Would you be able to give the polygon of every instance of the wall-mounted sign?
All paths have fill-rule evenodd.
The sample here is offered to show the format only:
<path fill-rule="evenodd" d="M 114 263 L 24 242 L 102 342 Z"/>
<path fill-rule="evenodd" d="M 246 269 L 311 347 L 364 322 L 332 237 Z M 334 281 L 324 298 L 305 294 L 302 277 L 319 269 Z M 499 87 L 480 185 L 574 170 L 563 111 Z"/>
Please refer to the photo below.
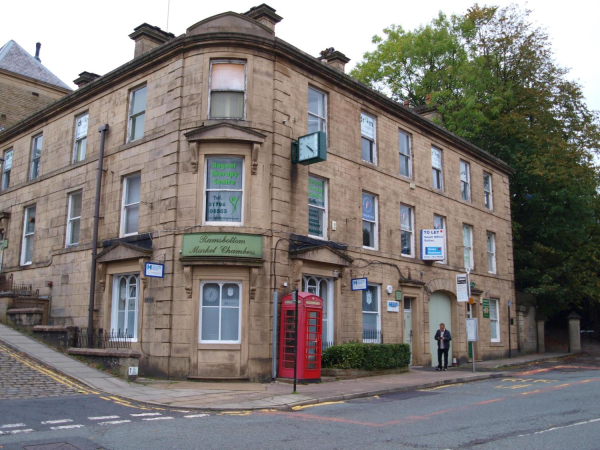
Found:
<path fill-rule="evenodd" d="M 326 133 L 322 131 L 318 131 L 298 138 L 298 141 L 293 141 L 291 145 L 292 157 L 292 163 L 297 164 L 307 165 L 319 162 L 326 161 L 327 157 L 327 142 Z"/>
<path fill-rule="evenodd" d="M 466 319 L 466 323 L 467 339 L 468 342 L 474 342 L 478 341 L 478 327 L 477 318 L 472 318 L 470 319 Z"/>
<path fill-rule="evenodd" d="M 400 304 L 398 301 L 394 301 L 390 300 L 391 301 L 387 301 L 387 312 L 394 312 L 398 313 L 399 312 Z"/>
<path fill-rule="evenodd" d="M 156 263 L 146 262 L 144 266 L 144 276 L 149 277 L 164 278 L 164 265 L 159 263 Z"/>
<path fill-rule="evenodd" d="M 182 238 L 182 248 L 181 253 L 182 257 L 221 257 L 262 258 L 263 244 L 263 237 L 260 235 L 252 235 L 233 233 L 194 233 L 192 234 L 184 234 Z"/>
<path fill-rule="evenodd" d="M 468 302 L 469 300 L 468 278 L 468 274 L 456 274 L 456 293 L 458 302 Z"/>
<path fill-rule="evenodd" d="M 368 283 L 367 278 L 357 278 L 351 280 L 351 289 L 352 291 L 363 290 L 367 290 L 368 286 Z"/>
<path fill-rule="evenodd" d="M 421 232 L 421 259 L 425 261 L 443 261 L 445 258 L 445 234 L 444 229 L 423 229 Z"/>
<path fill-rule="evenodd" d="M 485 299 L 484 297 L 482 306 L 483 318 L 490 318 L 490 307 L 489 303 L 490 303 L 489 299 Z"/>
<path fill-rule="evenodd" d="M 402 301 L 402 291 L 398 290 L 396 290 L 395 293 L 395 300 L 398 301 Z"/>

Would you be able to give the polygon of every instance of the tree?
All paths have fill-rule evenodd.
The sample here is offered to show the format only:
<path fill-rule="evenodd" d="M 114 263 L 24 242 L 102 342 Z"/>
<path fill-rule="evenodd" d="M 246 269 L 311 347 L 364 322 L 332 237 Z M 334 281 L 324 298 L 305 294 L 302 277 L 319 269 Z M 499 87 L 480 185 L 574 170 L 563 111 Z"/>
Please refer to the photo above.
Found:
<path fill-rule="evenodd" d="M 384 30 L 385 37 L 374 36 L 376 50 L 367 53 L 350 75 L 397 100 L 408 99 L 413 106 L 425 104 L 428 94 L 441 116 L 441 125 L 507 162 L 516 172 L 511 178 L 511 199 L 516 283 L 518 289 L 536 294 L 543 312 L 550 313 L 584 302 L 600 303 L 600 202 L 598 196 L 598 174 L 590 156 L 600 148 L 600 128 L 598 115 L 588 109 L 579 84 L 567 79 L 568 71 L 555 63 L 548 35 L 529 21 L 530 12 L 513 5 L 506 7 L 481 7 L 476 4 L 464 15 L 448 17 L 442 13 L 429 24 L 408 32 L 395 24 Z"/>

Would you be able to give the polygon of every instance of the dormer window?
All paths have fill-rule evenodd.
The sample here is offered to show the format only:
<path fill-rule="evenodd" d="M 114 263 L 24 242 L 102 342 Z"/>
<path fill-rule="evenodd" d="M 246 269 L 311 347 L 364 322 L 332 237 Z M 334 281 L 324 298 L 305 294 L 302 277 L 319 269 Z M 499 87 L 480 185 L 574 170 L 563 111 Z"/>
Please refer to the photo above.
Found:
<path fill-rule="evenodd" d="M 246 73 L 246 64 L 242 61 L 228 61 L 211 61 L 210 84 L 210 91 L 209 118 L 214 119 L 245 119 Z"/>

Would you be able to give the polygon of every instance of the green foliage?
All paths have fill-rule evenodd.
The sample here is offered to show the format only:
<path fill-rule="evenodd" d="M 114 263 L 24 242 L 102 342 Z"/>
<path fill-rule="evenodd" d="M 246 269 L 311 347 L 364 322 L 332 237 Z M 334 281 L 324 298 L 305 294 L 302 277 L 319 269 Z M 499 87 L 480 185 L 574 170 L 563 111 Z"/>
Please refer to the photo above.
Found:
<path fill-rule="evenodd" d="M 555 63 L 548 35 L 528 20 L 530 12 L 513 5 L 503 8 L 474 5 L 465 15 L 448 17 L 441 12 L 431 23 L 408 32 L 395 25 L 385 29 L 385 37 L 375 36 L 376 50 L 366 53 L 351 75 L 398 100 L 407 99 L 414 105 L 424 105 L 427 94 L 442 117 L 441 125 L 507 162 L 516 172 L 510 179 L 514 265 L 517 288 L 537 295 L 542 312 L 549 313 L 584 303 L 600 303 L 600 203 L 598 193 L 598 172 L 592 163 L 592 155 L 600 149 L 600 122 L 597 112 L 589 111 L 579 85 L 567 79 L 568 71 Z M 502 189 L 503 180 L 498 176 L 493 178 L 494 190 Z M 510 258 L 499 251 L 497 257 Z M 500 210 L 505 206 L 497 204 L 495 209 Z"/>
<path fill-rule="evenodd" d="M 354 343 L 347 343 L 339 345 L 331 346 L 323 352 L 322 359 L 322 368 L 352 369 L 373 370 L 399 368 L 408 366 L 410 362 L 410 346 L 407 344 L 376 344 Z"/>

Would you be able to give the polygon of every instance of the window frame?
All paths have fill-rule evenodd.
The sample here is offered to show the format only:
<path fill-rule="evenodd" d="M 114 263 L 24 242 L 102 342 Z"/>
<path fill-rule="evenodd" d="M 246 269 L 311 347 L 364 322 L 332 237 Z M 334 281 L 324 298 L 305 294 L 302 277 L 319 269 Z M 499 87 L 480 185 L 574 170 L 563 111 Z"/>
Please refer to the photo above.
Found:
<path fill-rule="evenodd" d="M 448 264 L 447 241 L 447 237 L 448 233 L 447 228 L 447 222 L 446 217 L 438 214 L 434 213 L 433 218 L 434 216 L 433 225 L 434 223 L 433 229 L 440 229 L 435 227 L 435 221 L 436 217 L 440 218 L 442 223 L 442 228 L 441 228 L 444 232 L 444 259 L 440 261 L 434 261 L 435 263 L 442 264 Z"/>
<path fill-rule="evenodd" d="M 473 226 L 467 224 L 463 224 L 463 266 L 467 269 L 473 270 L 475 267 L 474 259 L 473 240 L 474 239 L 473 234 Z M 470 245 L 465 245 L 465 236 L 464 232 L 466 228 L 469 230 Z M 469 253 L 470 263 L 470 267 L 467 267 L 465 259 L 465 252 L 468 248 Z"/>
<path fill-rule="evenodd" d="M 490 298 L 490 341 L 497 343 L 501 342 L 500 325 L 500 303 L 499 299 Z M 495 320 L 492 316 L 493 307 L 492 309 L 492 303 L 496 303 L 496 316 Z M 492 327 L 495 327 L 496 331 L 497 338 L 492 338 Z"/>
<path fill-rule="evenodd" d="M 140 308 L 140 273 L 126 273 L 122 274 L 113 274 L 113 289 L 111 307 L 111 340 L 113 333 L 118 333 L 118 312 L 119 314 L 118 303 L 119 299 L 118 292 L 118 286 L 121 278 L 126 277 L 127 282 L 126 290 L 128 294 L 130 284 L 129 280 L 132 276 L 136 278 L 136 299 L 135 303 L 134 332 L 131 338 L 123 335 L 117 336 L 114 338 L 123 339 L 129 342 L 138 342 L 138 332 Z M 128 304 L 126 300 L 125 318 L 124 322 L 127 323 L 127 313 L 129 313 Z"/>
<path fill-rule="evenodd" d="M 198 344 L 241 344 L 242 336 L 242 310 L 244 298 L 243 287 L 243 282 L 240 280 L 203 280 L 200 284 L 199 322 L 198 335 Z M 222 292 L 224 284 L 234 284 L 238 286 L 239 292 L 238 322 L 238 339 L 234 341 L 230 340 L 221 340 L 222 330 L 221 326 L 222 300 Z M 219 284 L 219 322 L 219 340 L 206 340 L 202 339 L 202 320 L 203 308 L 217 308 L 212 306 L 203 306 L 203 300 L 204 286 L 207 284 Z M 235 309 L 234 307 L 226 307 L 224 308 Z"/>
<path fill-rule="evenodd" d="M 129 96 L 128 115 L 127 138 L 126 143 L 134 142 L 143 139 L 146 131 L 146 122 L 145 117 L 147 109 L 147 84 L 143 84 L 133 88 L 129 90 Z M 142 89 L 146 89 L 146 99 L 143 111 L 132 115 L 132 109 L 134 105 L 134 97 L 135 93 L 142 90 Z M 141 138 L 133 139 L 131 135 L 133 129 L 132 126 L 133 119 L 142 116 L 140 115 L 144 115 L 144 128 Z"/>
<path fill-rule="evenodd" d="M 466 161 L 461 159 L 459 163 L 459 167 L 461 188 L 461 199 L 468 202 L 471 202 L 471 182 L 470 163 Z M 463 180 L 463 173 L 462 171 L 463 165 L 466 169 L 466 180 Z M 466 190 L 463 189 L 463 186 L 466 186 Z M 465 199 L 465 192 L 467 197 Z"/>
<path fill-rule="evenodd" d="M 361 313 L 362 327 L 361 327 L 363 335 L 362 342 L 365 343 L 380 343 L 381 341 L 381 285 L 373 283 L 368 283 L 368 287 L 376 287 L 377 296 L 376 300 L 377 304 L 377 312 L 373 312 L 369 311 L 365 312 L 362 306 L 362 294 L 361 297 Z M 364 332 L 365 331 L 364 324 L 364 314 L 376 314 L 377 319 L 376 323 L 377 339 L 364 339 Z M 368 288 L 367 290 L 362 292 L 368 292 Z"/>
<path fill-rule="evenodd" d="M 215 59 L 210 61 L 209 68 L 208 104 L 207 116 L 208 120 L 217 120 L 221 119 L 236 120 L 246 120 L 247 112 L 247 102 L 248 80 L 247 72 L 248 70 L 248 65 L 246 60 L 234 59 Z M 242 91 L 231 89 L 212 89 L 213 65 L 216 64 L 235 64 L 244 65 L 244 79 L 243 102 L 242 118 L 234 117 L 211 117 L 212 92 L 242 92 Z"/>
<path fill-rule="evenodd" d="M 361 159 L 362 161 L 373 165 L 377 165 L 377 121 L 376 117 L 361 110 L 360 116 L 361 130 Z M 363 134 L 362 129 L 363 116 L 373 120 L 373 138 L 368 137 Z M 372 161 L 365 160 L 362 156 L 362 142 L 363 138 L 371 144 L 371 149 Z"/>
<path fill-rule="evenodd" d="M 2 165 L 2 178 L 0 187 L 2 192 L 6 190 L 10 187 L 10 176 L 12 169 L 12 163 L 14 155 L 14 149 L 10 148 L 5 151 L 3 155 L 4 159 L 4 163 Z M 10 162 L 10 166 L 8 169 L 6 168 L 7 154 L 11 153 Z M 8 175 L 8 179 L 6 178 Z"/>
<path fill-rule="evenodd" d="M 486 233 L 486 240 L 488 267 L 488 273 L 495 274 L 497 273 L 497 269 L 496 246 L 496 233 L 488 231 Z M 492 244 L 493 248 L 491 252 L 490 251 L 489 242 L 490 244 L 490 236 L 492 239 Z M 492 256 L 493 266 L 490 271 L 490 256 Z"/>
<path fill-rule="evenodd" d="M 120 233 L 120 237 L 124 237 L 131 236 L 139 234 L 139 225 L 140 211 L 139 206 L 141 202 L 141 189 L 142 187 L 141 172 L 136 172 L 123 177 L 122 186 L 121 216 Z M 140 177 L 140 193 L 138 201 L 135 203 L 125 204 L 129 180 L 136 177 Z M 133 233 L 125 233 L 126 225 L 126 209 L 136 205 L 138 206 L 138 218 L 137 231 Z"/>
<path fill-rule="evenodd" d="M 313 116 L 323 123 L 323 129 L 318 131 L 324 131 L 327 135 L 328 126 L 328 122 L 327 118 L 328 114 L 328 94 L 325 92 L 309 84 L 308 89 L 308 95 L 310 95 L 310 90 L 312 90 L 322 95 L 323 95 L 323 111 L 324 115 L 322 117 L 310 111 L 309 107 L 308 96 L 307 99 L 307 132 L 309 133 L 308 127 L 310 122 L 308 120 L 308 116 Z"/>
<path fill-rule="evenodd" d="M 72 163 L 74 164 L 85 160 L 87 153 L 87 139 L 89 132 L 89 112 L 85 112 L 75 116 L 74 136 L 73 144 L 73 148 Z M 87 116 L 88 124 L 85 136 L 78 139 L 77 136 L 77 121 L 82 118 Z M 84 141 L 86 142 L 86 146 L 81 159 L 77 159 L 78 151 L 77 152 L 78 147 L 78 143 Z"/>
<path fill-rule="evenodd" d="M 20 266 L 25 266 L 33 264 L 33 256 L 35 233 L 35 221 L 34 224 L 34 229 L 32 233 L 27 233 L 27 222 L 31 217 L 30 210 L 34 209 L 34 221 L 37 214 L 36 205 L 31 205 L 24 208 L 23 230 L 22 237 L 21 245 Z M 32 250 L 31 261 L 27 261 L 26 258 L 27 249 L 26 248 L 26 239 L 30 237 L 31 239 L 31 244 Z"/>
<path fill-rule="evenodd" d="M 202 220 L 202 225 L 213 226 L 231 226 L 240 227 L 244 226 L 245 212 L 244 204 L 245 200 L 245 186 L 246 176 L 245 172 L 246 164 L 245 166 L 246 158 L 242 155 L 205 154 L 204 165 L 203 201 Z M 242 187 L 241 191 L 242 195 L 241 199 L 240 222 L 208 221 L 206 217 L 207 199 L 208 170 L 211 170 L 208 164 L 208 160 L 214 158 L 234 158 L 242 160 L 242 179 L 241 183 Z M 222 189 L 222 191 L 236 191 L 231 189 Z M 210 191 L 220 191 L 217 189 L 210 189 Z"/>
<path fill-rule="evenodd" d="M 374 224 L 373 231 L 374 238 L 373 239 L 374 246 L 372 247 L 364 245 L 364 240 L 363 243 L 362 248 L 372 250 L 378 250 L 378 195 L 374 194 L 367 191 L 361 191 L 361 218 L 362 222 L 366 221 Z M 373 197 L 374 209 L 374 216 L 375 220 L 371 221 L 367 219 L 364 219 L 363 208 L 363 194 L 369 195 Z M 360 229 L 364 230 L 364 226 Z"/>
<path fill-rule="evenodd" d="M 414 207 L 401 203 L 400 208 L 400 218 L 401 240 L 401 256 L 415 258 L 415 232 L 414 234 L 415 226 L 415 220 Z M 410 230 L 404 230 L 402 222 L 402 208 L 407 208 L 409 212 L 410 216 Z M 402 237 L 403 233 L 410 233 L 410 254 L 403 253 L 402 242 Z"/>
<path fill-rule="evenodd" d="M 30 153 L 29 175 L 28 180 L 31 181 L 37 179 L 40 175 L 41 163 L 41 159 L 43 148 L 43 133 L 40 133 L 32 137 Z M 40 138 L 41 140 L 40 148 L 39 150 L 40 154 L 38 158 L 34 158 L 34 151 L 36 148 L 36 144 Z M 37 160 L 37 173 L 34 178 L 34 165 Z"/>
<path fill-rule="evenodd" d="M 311 178 L 317 179 L 323 181 L 324 201 L 324 206 L 322 207 L 310 204 L 310 195 L 308 196 L 309 220 L 310 222 L 310 208 L 315 208 L 323 211 L 323 236 L 314 235 L 310 233 L 310 223 L 309 226 L 308 236 L 317 239 L 323 240 L 327 240 L 328 236 L 328 181 L 327 179 L 313 174 L 309 174 L 309 193 L 310 191 L 310 182 Z"/>
<path fill-rule="evenodd" d="M 412 156 L 412 136 L 408 133 L 402 130 L 398 130 L 399 140 L 399 154 L 400 170 L 399 172 L 400 176 L 410 179 L 414 178 L 413 177 L 413 172 L 412 167 L 413 163 Z M 402 159 L 403 157 L 407 158 L 408 162 L 408 175 L 402 175 Z M 406 138 L 408 154 L 402 153 L 401 149 L 402 149 L 401 145 L 402 135 Z"/>
<path fill-rule="evenodd" d="M 67 217 L 66 235 L 65 242 L 65 246 L 66 248 L 78 246 L 79 244 L 79 239 L 76 243 L 70 242 L 70 238 L 72 233 L 73 222 L 77 220 L 79 221 L 79 229 L 81 234 L 81 217 L 82 211 L 80 211 L 80 215 L 75 217 L 71 217 L 72 209 L 72 204 L 73 196 L 77 195 L 81 195 L 81 209 L 83 210 L 83 190 L 78 190 L 68 194 Z"/>
<path fill-rule="evenodd" d="M 327 291 L 326 295 L 326 299 L 323 303 L 323 311 L 322 320 L 327 322 L 326 328 L 327 332 L 323 334 L 322 339 L 323 343 L 333 344 L 335 338 L 334 327 L 334 307 L 334 292 L 335 286 L 333 278 L 308 274 L 302 274 L 302 287 L 304 292 L 308 292 L 323 298 L 323 294 L 321 288 L 321 283 L 325 283 Z M 325 320 L 325 313 L 327 317 Z"/>
<path fill-rule="evenodd" d="M 484 206 L 487 210 L 492 211 L 493 211 L 493 186 L 492 184 L 493 178 L 491 174 L 487 172 L 483 172 L 483 179 L 484 201 Z M 489 192 L 485 187 L 485 181 L 486 175 L 489 179 Z M 489 207 L 486 201 L 488 198 L 489 200 Z"/>
<path fill-rule="evenodd" d="M 443 166 L 444 168 L 443 159 L 443 150 L 432 145 L 431 148 L 431 156 L 432 178 L 432 185 L 433 189 L 439 191 L 444 192 L 444 181 Z M 440 167 L 436 168 L 433 164 L 433 152 L 434 150 L 440 153 Z M 439 184 L 439 187 L 435 187 L 436 179 Z"/>

